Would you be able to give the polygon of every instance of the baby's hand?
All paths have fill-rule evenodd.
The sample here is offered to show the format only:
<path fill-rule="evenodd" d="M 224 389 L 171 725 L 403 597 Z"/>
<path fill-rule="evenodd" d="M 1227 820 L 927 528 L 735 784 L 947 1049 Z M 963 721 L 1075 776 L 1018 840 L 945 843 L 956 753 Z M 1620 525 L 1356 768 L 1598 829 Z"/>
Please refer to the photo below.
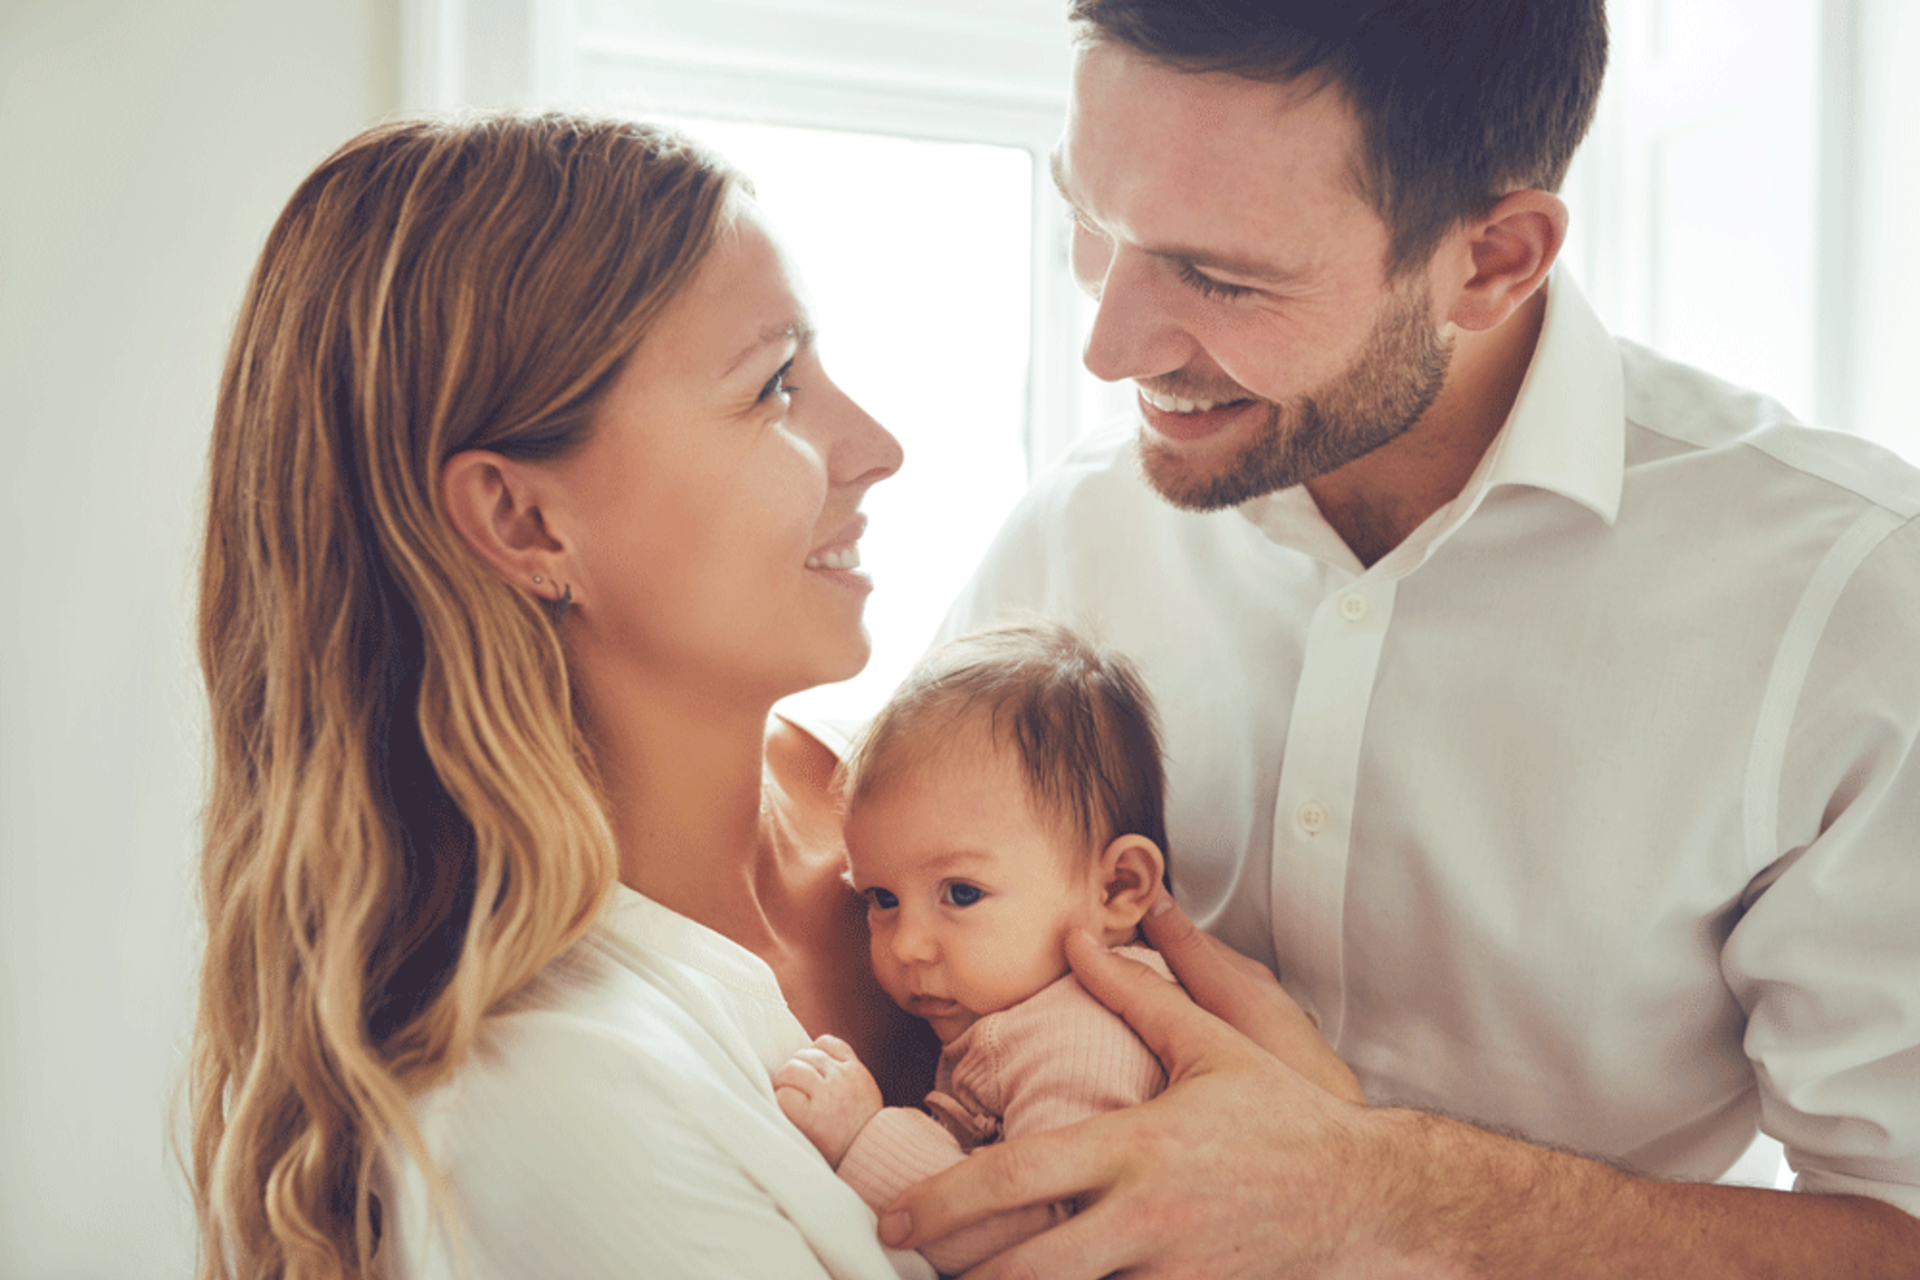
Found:
<path fill-rule="evenodd" d="M 878 1084 L 845 1042 L 826 1034 L 794 1056 L 773 1075 L 776 1098 L 783 1112 L 814 1144 L 836 1169 L 859 1132 L 884 1105 Z"/>

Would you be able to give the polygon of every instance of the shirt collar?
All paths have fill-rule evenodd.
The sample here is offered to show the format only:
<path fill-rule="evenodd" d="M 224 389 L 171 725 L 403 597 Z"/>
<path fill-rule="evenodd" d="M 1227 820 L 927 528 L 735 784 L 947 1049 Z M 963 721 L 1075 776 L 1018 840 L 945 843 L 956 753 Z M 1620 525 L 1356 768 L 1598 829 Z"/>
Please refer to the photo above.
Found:
<path fill-rule="evenodd" d="M 1500 486 L 1525 486 L 1559 494 L 1589 509 L 1610 525 L 1616 520 L 1621 499 L 1625 452 L 1624 389 L 1618 346 L 1563 267 L 1555 267 L 1546 286 L 1546 310 L 1535 351 L 1510 415 L 1463 489 L 1380 564 L 1381 572 L 1404 573 L 1419 565 Z M 1245 502 L 1238 511 L 1271 539 L 1360 573 L 1359 563 L 1322 517 L 1303 484 Z"/>
<path fill-rule="evenodd" d="M 1468 489 L 1485 491 L 1505 485 L 1523 485 L 1554 492 L 1582 504 L 1611 525 L 1617 517 L 1623 485 L 1625 445 L 1624 388 L 1618 345 L 1563 267 L 1556 267 L 1548 279 L 1546 313 L 1536 350 L 1510 416 Z"/>

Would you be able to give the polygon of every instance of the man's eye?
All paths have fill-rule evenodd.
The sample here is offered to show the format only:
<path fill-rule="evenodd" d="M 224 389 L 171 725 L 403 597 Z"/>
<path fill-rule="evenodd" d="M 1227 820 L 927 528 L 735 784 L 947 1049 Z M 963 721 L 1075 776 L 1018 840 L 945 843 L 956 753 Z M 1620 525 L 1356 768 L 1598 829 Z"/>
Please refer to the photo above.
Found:
<path fill-rule="evenodd" d="M 878 909 L 887 910 L 895 908 L 898 904 L 898 898 L 891 892 L 884 889 L 875 888 L 867 891 L 867 895 L 871 906 Z"/>
<path fill-rule="evenodd" d="M 984 898 L 984 891 L 976 886 L 963 883 L 956 883 L 948 886 L 947 897 L 952 904 L 961 907 L 972 906 Z"/>
<path fill-rule="evenodd" d="M 1242 297 L 1255 291 L 1249 288 L 1220 281 L 1206 275 L 1190 264 L 1182 263 L 1179 269 L 1180 279 L 1189 287 L 1207 297 L 1218 299 L 1230 299 Z"/>

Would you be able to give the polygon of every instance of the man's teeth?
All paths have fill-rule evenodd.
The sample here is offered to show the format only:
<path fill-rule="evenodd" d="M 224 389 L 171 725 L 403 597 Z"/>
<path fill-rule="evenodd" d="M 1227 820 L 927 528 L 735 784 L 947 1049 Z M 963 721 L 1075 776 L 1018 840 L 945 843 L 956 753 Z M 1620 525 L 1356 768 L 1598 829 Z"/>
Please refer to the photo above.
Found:
<path fill-rule="evenodd" d="M 1145 401 L 1161 411 L 1184 414 L 1209 410 L 1229 402 L 1206 400 L 1197 401 L 1159 394 L 1144 387 L 1138 387 L 1139 394 Z"/>
<path fill-rule="evenodd" d="M 847 570 L 859 567 L 860 563 L 858 548 L 854 545 L 810 556 L 806 559 L 806 567 L 813 569 Z"/>

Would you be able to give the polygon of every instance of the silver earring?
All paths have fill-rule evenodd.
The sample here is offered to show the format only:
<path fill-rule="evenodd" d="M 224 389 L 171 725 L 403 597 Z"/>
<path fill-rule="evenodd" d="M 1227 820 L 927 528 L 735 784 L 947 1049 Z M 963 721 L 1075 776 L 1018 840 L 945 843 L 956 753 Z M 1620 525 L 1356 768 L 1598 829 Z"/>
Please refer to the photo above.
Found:
<path fill-rule="evenodd" d="M 563 618 L 572 604 L 571 586 L 569 584 L 564 587 L 562 596 L 554 604 L 554 616 L 556 623 Z"/>
<path fill-rule="evenodd" d="M 532 580 L 535 585 L 542 584 L 544 580 L 542 576 L 538 574 L 534 574 Z"/>

